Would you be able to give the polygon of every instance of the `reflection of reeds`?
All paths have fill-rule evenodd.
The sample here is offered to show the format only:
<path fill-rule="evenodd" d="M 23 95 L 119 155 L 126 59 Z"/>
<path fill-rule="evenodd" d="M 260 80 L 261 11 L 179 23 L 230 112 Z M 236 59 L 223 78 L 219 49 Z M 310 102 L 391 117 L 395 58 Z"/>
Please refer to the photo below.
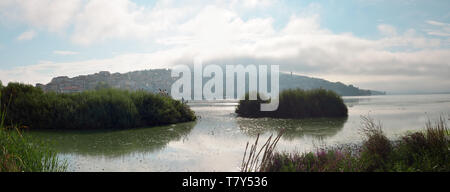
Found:
<path fill-rule="evenodd" d="M 285 131 L 285 129 L 282 129 L 274 139 L 272 141 L 273 135 L 273 133 L 262 146 L 259 150 L 257 150 L 258 146 L 259 137 L 260 135 L 258 134 L 254 144 L 251 145 L 248 157 L 247 156 L 247 152 L 249 144 L 249 142 L 247 142 L 246 147 L 242 161 L 241 170 L 241 172 L 255 172 L 260 171 L 265 169 L 265 168 L 268 164 L 273 154 L 275 148 L 278 142 Z M 260 157 L 260 156 L 262 152 L 262 157 Z"/>

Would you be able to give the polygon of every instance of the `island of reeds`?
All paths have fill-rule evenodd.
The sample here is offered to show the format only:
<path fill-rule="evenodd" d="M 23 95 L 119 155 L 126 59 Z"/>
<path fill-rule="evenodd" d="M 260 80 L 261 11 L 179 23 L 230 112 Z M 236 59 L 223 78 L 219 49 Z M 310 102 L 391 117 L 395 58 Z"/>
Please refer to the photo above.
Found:
<path fill-rule="evenodd" d="M 330 90 L 320 89 L 307 90 L 297 89 L 289 89 L 282 91 L 279 95 L 279 106 L 277 110 L 273 111 L 261 111 L 260 107 L 262 103 L 268 102 L 261 99 L 259 93 L 257 99 L 258 100 L 249 100 L 249 94 L 247 93 L 244 99 L 240 101 L 236 109 L 237 116 L 246 117 L 253 117 L 255 118 L 260 117 L 283 118 L 309 118 L 332 117 L 348 117 L 348 110 L 341 97 L 341 96 Z"/>
<path fill-rule="evenodd" d="M 100 129 L 121 129 L 156 126 L 192 121 L 196 119 L 194 112 L 185 104 L 168 96 L 141 91 L 128 91 L 108 88 L 77 93 L 65 93 L 45 92 L 34 86 L 17 83 L 10 83 L 5 87 L 0 87 L 0 91 L 2 92 L 1 105 L 6 107 L 8 114 L 5 120 L 5 126 L 11 126 L 11 123 L 19 123 L 20 127 L 36 130 L 41 129 L 76 130 L 83 129 L 87 130 Z"/>

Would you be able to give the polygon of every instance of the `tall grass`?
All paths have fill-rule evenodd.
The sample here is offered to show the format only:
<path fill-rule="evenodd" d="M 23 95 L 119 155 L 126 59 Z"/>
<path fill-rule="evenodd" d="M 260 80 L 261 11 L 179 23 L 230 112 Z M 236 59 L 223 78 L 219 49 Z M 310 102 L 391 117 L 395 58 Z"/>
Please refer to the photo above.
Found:
<path fill-rule="evenodd" d="M 318 149 L 314 152 L 302 153 L 275 153 L 264 170 L 261 171 L 268 172 L 353 172 L 361 170 L 361 166 L 356 158 L 352 156 L 350 151 L 336 148 L 330 148 L 328 149 Z"/>
<path fill-rule="evenodd" d="M 7 98 L 11 98 L 11 102 L 8 108 L 8 116 L 5 121 L 9 126 L 9 122 L 20 122 L 23 127 L 28 127 L 34 129 L 120 129 L 170 124 L 191 121 L 195 120 L 194 112 L 190 110 L 188 106 L 172 98 L 146 92 L 142 91 L 129 92 L 129 91 L 113 89 L 103 89 L 79 93 L 65 94 L 60 94 L 52 92 L 44 93 L 41 89 L 28 85 L 13 83 L 9 83 L 6 87 L 2 88 L 4 105 Z"/>
<path fill-rule="evenodd" d="M 281 130 L 275 138 L 273 138 L 273 134 L 269 137 L 265 143 L 263 144 L 259 150 L 258 149 L 259 134 L 258 134 L 254 144 L 253 143 L 250 147 L 248 156 L 247 157 L 247 152 L 249 144 L 249 142 L 247 142 L 246 148 L 244 154 L 241 167 L 241 172 L 251 172 L 265 170 L 268 165 L 269 161 L 269 160 L 273 158 L 272 156 L 278 142 L 285 131 L 286 130 Z M 259 156 L 262 155 L 261 157 Z"/>
<path fill-rule="evenodd" d="M 389 162 L 389 157 L 393 150 L 393 146 L 391 141 L 387 138 L 382 130 L 381 122 L 376 123 L 374 119 L 369 116 L 362 116 L 362 126 L 360 130 L 364 138 L 364 141 L 362 146 L 361 159 L 364 163 L 366 172 L 367 171 L 387 170 Z"/>
<path fill-rule="evenodd" d="M 40 142 L 24 135 L 14 126 L 10 126 L 11 130 L 7 130 L 5 126 L 5 122 L 7 115 L 6 106 L 0 105 L 0 155 L 0 172 L 38 172 L 42 171 L 46 172 L 65 171 L 67 167 L 66 162 L 61 162 L 57 157 L 55 152 L 49 148 L 48 143 Z M 0 92 L 0 100 L 1 98 L 1 90 Z"/>
<path fill-rule="evenodd" d="M 319 89 L 310 90 L 294 89 L 289 89 L 281 92 L 279 96 L 279 106 L 277 110 L 273 111 L 260 111 L 260 104 L 269 101 L 262 101 L 258 94 L 257 100 L 248 100 L 249 94 L 247 93 L 244 99 L 240 101 L 236 109 L 236 113 L 240 116 L 245 117 L 263 117 L 286 118 L 301 118 L 324 117 L 348 117 L 348 110 L 341 97 L 331 90 Z"/>
<path fill-rule="evenodd" d="M 441 117 L 436 123 L 427 122 L 424 131 L 417 132 L 408 134 L 395 140 L 389 140 L 383 132 L 381 124 L 375 122 L 371 117 L 362 117 L 362 122 L 361 133 L 364 138 L 362 144 L 356 145 L 336 146 L 323 149 L 318 149 L 314 152 L 302 153 L 283 153 L 275 152 L 267 162 L 266 167 L 258 171 L 280 172 L 284 171 L 305 172 L 324 172 L 328 171 L 335 172 L 389 172 L 393 171 L 402 172 L 433 172 L 442 171 L 446 172 L 450 171 L 450 144 L 449 131 L 445 119 Z"/>
<path fill-rule="evenodd" d="M 424 131 L 409 134 L 401 138 L 400 143 L 394 150 L 391 157 L 390 157 L 392 161 L 396 162 L 396 164 L 391 165 L 393 170 L 404 171 L 450 171 L 450 131 L 444 118 L 440 117 L 434 124 L 430 120 L 426 123 Z"/>

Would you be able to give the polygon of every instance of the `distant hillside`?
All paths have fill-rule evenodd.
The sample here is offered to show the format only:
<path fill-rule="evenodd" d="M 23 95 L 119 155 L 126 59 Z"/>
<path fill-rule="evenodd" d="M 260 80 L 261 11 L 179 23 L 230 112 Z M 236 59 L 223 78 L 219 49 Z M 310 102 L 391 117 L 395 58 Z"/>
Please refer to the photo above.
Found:
<path fill-rule="evenodd" d="M 332 82 L 322 79 L 309 77 L 305 76 L 285 74 L 286 73 L 280 73 L 280 89 L 282 90 L 292 88 L 299 88 L 308 90 L 309 89 L 321 88 L 335 91 L 337 93 L 342 96 L 353 96 L 376 95 L 382 95 L 386 94 L 385 92 L 370 90 L 361 89 L 352 85 L 346 85 L 340 82 Z"/>
<path fill-rule="evenodd" d="M 89 75 L 81 75 L 76 77 L 70 78 L 66 76 L 54 77 L 49 84 L 37 84 L 36 86 L 41 88 L 45 91 L 53 91 L 63 93 L 81 92 L 81 91 L 97 89 L 105 87 L 110 87 L 129 90 L 145 90 L 151 92 L 157 92 L 160 90 L 166 90 L 169 94 L 171 86 L 177 79 L 170 76 L 171 71 L 167 69 L 157 69 L 153 70 L 147 70 L 124 73 L 111 73 L 104 71 Z M 292 88 L 311 89 L 320 88 L 332 90 L 343 96 L 377 95 L 384 94 L 384 92 L 360 89 L 351 85 L 346 85 L 339 82 L 334 83 L 321 79 L 303 76 L 280 73 L 280 90 Z M 208 79 L 204 78 L 204 84 Z"/>
<path fill-rule="evenodd" d="M 122 74 L 120 73 L 114 73 L 112 74 L 106 71 L 102 71 L 98 73 L 87 75 L 82 75 L 72 78 L 65 76 L 56 77 L 51 80 L 51 82 L 45 85 L 41 84 L 35 85 L 42 88 L 45 91 L 53 91 L 61 93 L 81 92 L 81 91 L 97 89 L 105 87 L 109 87 L 130 90 L 144 90 L 152 92 L 155 92 L 159 89 L 164 89 L 169 90 L 175 79 L 171 78 L 170 74 L 171 74 L 170 70 L 164 69 L 157 69 L 155 70 L 147 70 L 130 72 Z"/>

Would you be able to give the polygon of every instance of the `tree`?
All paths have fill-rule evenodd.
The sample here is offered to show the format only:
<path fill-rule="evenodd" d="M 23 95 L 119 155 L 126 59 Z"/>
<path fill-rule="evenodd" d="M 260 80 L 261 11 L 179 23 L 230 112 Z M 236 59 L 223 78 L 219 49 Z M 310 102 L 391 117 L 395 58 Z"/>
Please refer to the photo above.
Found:
<path fill-rule="evenodd" d="M 100 82 L 95 86 L 95 90 L 107 89 L 111 88 L 111 86 L 105 82 L 102 81 Z"/>

